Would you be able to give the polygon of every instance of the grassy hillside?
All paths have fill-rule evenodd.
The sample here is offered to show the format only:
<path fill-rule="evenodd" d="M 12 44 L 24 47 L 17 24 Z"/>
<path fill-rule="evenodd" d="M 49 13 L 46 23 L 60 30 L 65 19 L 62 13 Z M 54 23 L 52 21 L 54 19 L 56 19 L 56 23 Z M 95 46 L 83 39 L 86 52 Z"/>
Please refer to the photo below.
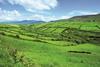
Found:
<path fill-rule="evenodd" d="M 75 16 L 68 19 L 57 20 L 59 21 L 56 22 L 68 22 L 66 21 L 71 22 L 85 22 L 83 23 L 88 22 L 98 22 L 99 24 L 100 20 L 100 14 L 96 14 L 94 15 L 85 15 Z"/>
<path fill-rule="evenodd" d="M 96 14 L 98 15 L 90 15 L 78 16 L 73 17 L 69 20 L 75 21 L 88 22 L 100 22 L 100 14 Z"/>
<path fill-rule="evenodd" d="M 0 67 L 99 67 L 100 65 L 100 23 L 98 22 L 82 22 L 76 21 L 78 22 L 66 21 L 57 21 L 55 22 L 47 23 L 31 24 L 23 25 L 5 24 L 0 24 Z"/>

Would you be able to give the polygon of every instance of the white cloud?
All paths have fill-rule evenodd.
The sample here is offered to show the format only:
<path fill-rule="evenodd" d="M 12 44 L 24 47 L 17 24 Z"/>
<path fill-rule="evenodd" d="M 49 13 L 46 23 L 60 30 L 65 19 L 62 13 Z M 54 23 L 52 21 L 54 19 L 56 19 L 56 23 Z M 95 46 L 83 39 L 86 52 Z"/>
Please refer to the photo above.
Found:
<path fill-rule="evenodd" d="M 8 20 L 16 20 L 22 15 L 17 11 L 16 10 L 10 11 L 4 10 L 0 8 L 0 19 L 1 21 Z"/>
<path fill-rule="evenodd" d="M 7 21 L 20 20 L 36 20 L 49 21 L 57 19 L 53 16 L 46 16 L 38 14 L 36 14 L 28 16 L 23 15 L 16 10 L 10 11 L 4 10 L 0 8 L 0 21 Z"/>
<path fill-rule="evenodd" d="M 27 19 L 29 20 L 33 19 L 34 20 L 40 20 L 48 22 L 48 21 L 52 21 L 62 19 L 67 19 L 71 17 L 69 16 L 63 16 L 59 17 L 53 16 L 47 16 L 36 14 L 31 16 Z"/>
<path fill-rule="evenodd" d="M 35 14 L 28 16 L 23 15 L 16 10 L 10 11 L 4 10 L 0 8 L 0 21 L 7 21 L 20 20 L 35 20 L 48 21 L 46 22 L 53 20 L 63 19 L 67 19 L 69 17 L 65 16 L 58 17 L 52 16 L 47 16 L 40 14 Z"/>
<path fill-rule="evenodd" d="M 72 16 L 62 16 L 58 19 L 67 19 L 71 17 Z"/>
<path fill-rule="evenodd" d="M 20 20 L 36 20 L 47 21 L 45 22 L 56 20 L 63 19 L 67 19 L 71 16 L 63 16 L 59 17 L 53 16 L 47 16 L 40 14 L 35 14 L 28 16 L 26 14 L 26 16 L 20 13 L 16 10 L 9 11 L 5 10 L 4 10 L 0 8 L 0 21 L 7 21 Z"/>
<path fill-rule="evenodd" d="M 79 11 L 81 10 L 77 11 L 79 10 L 75 10 L 71 12 L 69 12 L 69 15 L 73 16 L 76 15 L 89 15 L 98 14 L 98 12 L 86 11 Z"/>
<path fill-rule="evenodd" d="M 49 10 L 56 7 L 58 3 L 57 0 L 8 0 L 9 3 L 13 5 L 16 4 L 23 6 L 27 11 L 35 12 L 33 11 L 35 10 Z"/>
<path fill-rule="evenodd" d="M 56 20 L 55 16 L 47 16 L 38 14 L 34 14 L 34 15 L 28 17 L 27 20 L 37 20 L 46 21 L 47 22 L 52 20 Z"/>

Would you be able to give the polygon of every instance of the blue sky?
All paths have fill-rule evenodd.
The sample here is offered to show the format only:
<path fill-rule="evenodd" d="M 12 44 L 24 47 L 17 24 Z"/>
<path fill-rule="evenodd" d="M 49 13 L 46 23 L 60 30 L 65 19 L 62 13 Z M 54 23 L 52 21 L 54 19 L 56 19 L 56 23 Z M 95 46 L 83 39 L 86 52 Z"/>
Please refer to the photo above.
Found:
<path fill-rule="evenodd" d="M 0 0 L 0 21 L 16 20 L 39 20 L 48 21 L 52 20 L 65 19 L 72 17 L 72 16 L 83 15 L 97 14 L 100 13 L 100 0 Z"/>

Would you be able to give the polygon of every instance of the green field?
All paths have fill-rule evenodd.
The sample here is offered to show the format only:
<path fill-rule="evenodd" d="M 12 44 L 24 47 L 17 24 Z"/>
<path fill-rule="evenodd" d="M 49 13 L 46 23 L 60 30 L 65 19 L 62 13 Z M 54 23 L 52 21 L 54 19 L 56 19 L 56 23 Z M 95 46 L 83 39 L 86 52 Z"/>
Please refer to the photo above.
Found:
<path fill-rule="evenodd" d="M 18 24 L 0 24 L 0 67 L 99 67 L 100 65 L 100 23 L 98 22 L 77 22 L 62 21 L 58 22 L 45 23 L 29 24 L 24 25 Z"/>

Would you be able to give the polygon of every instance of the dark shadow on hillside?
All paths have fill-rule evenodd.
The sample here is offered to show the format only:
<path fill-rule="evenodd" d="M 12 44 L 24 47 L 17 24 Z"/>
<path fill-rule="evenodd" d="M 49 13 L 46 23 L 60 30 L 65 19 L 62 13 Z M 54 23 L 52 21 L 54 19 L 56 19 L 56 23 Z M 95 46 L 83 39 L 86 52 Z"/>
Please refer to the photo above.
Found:
<path fill-rule="evenodd" d="M 62 40 L 74 42 L 78 44 L 86 43 L 90 43 L 100 45 L 100 32 L 98 32 L 86 31 L 73 28 L 67 28 L 63 31 L 62 32 L 60 35 L 62 37 L 58 40 Z"/>
<path fill-rule="evenodd" d="M 81 54 L 79 53 L 84 54 L 93 54 L 91 52 L 81 51 L 67 51 L 70 53 L 78 53 Z"/>
<path fill-rule="evenodd" d="M 93 44 L 100 45 L 100 32 L 87 31 L 74 28 L 70 28 L 66 27 L 67 28 L 63 27 L 66 28 L 60 33 L 55 33 L 49 32 L 51 33 L 47 32 L 43 33 L 44 32 L 38 32 L 40 31 L 34 32 L 39 35 L 37 37 L 40 39 L 41 39 L 41 37 L 51 37 L 52 39 L 50 40 L 55 41 L 67 41 L 72 42 L 78 44 L 90 43 Z M 56 27 L 59 28 L 63 28 L 61 27 Z M 45 39 L 48 40 L 50 39 Z M 41 35 L 42 36 L 40 36 L 40 35 Z"/>

